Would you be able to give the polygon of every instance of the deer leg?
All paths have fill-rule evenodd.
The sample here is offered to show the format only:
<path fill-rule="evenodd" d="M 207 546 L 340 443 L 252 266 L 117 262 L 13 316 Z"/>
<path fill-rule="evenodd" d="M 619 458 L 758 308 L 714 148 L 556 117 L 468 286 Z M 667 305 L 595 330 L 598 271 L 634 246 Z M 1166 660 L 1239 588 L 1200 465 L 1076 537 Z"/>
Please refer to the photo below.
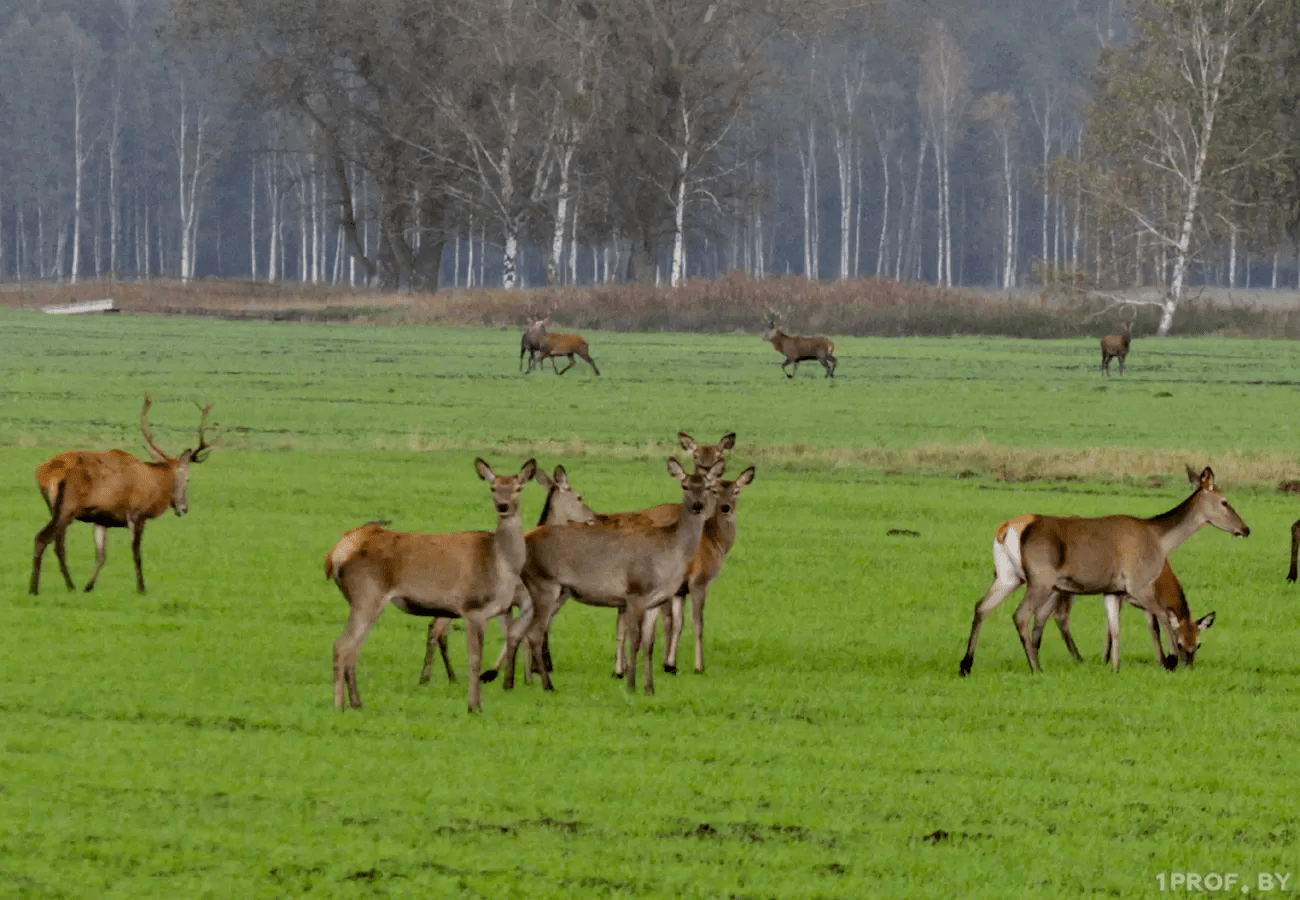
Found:
<path fill-rule="evenodd" d="M 356 676 L 356 665 L 360 647 L 383 609 L 382 600 L 377 610 L 366 607 L 353 606 L 344 630 L 336 641 L 334 647 L 334 670 L 335 674 L 334 703 L 337 709 L 343 710 L 345 686 L 352 708 L 362 707 Z"/>
<path fill-rule="evenodd" d="M 574 358 L 574 354 L 567 354 L 568 365 L 562 370 L 557 370 L 556 374 L 563 375 L 577 363 Z M 553 360 L 553 367 L 554 365 L 554 358 Z"/>
<path fill-rule="evenodd" d="M 1033 642 L 1032 633 L 1040 612 L 1052 602 L 1053 590 L 1049 587 L 1040 587 L 1036 589 L 1031 584 L 1014 614 L 1013 619 L 1022 644 L 1031 672 L 1041 672 L 1037 649 Z M 1050 607 L 1045 614 L 1050 616 Z"/>
<path fill-rule="evenodd" d="M 106 527 L 95 524 L 93 536 L 96 554 L 96 566 L 92 575 L 84 590 L 88 593 L 92 590 L 105 563 L 106 555 Z M 60 544 L 56 541 L 56 551 Z M 60 559 L 62 563 L 62 553 Z"/>
<path fill-rule="evenodd" d="M 1063 640 L 1068 650 L 1076 662 L 1082 662 L 1083 658 L 1072 636 L 1069 626 L 1069 619 L 1074 600 L 1073 596 L 1058 592 L 1057 597 L 1053 605 L 1053 615 Z"/>
<path fill-rule="evenodd" d="M 703 611 L 707 597 L 708 586 L 706 582 L 694 586 L 691 591 L 692 617 L 694 632 L 694 672 L 701 675 L 705 669 L 703 650 L 704 620 Z M 678 634 L 681 629 L 679 625 Z"/>
<path fill-rule="evenodd" d="M 425 658 L 418 684 L 426 684 L 430 682 L 432 665 L 436 648 L 440 651 L 449 682 L 455 684 L 456 678 L 449 659 L 446 632 L 450 624 L 450 619 L 435 617 L 429 623 Z"/>
<path fill-rule="evenodd" d="M 647 608 L 641 615 L 639 623 L 629 622 L 635 627 L 640 626 L 641 642 L 644 646 L 645 656 L 645 685 L 644 690 L 647 695 L 654 695 L 653 672 L 653 649 L 659 615 L 659 607 Z"/>
<path fill-rule="evenodd" d="M 137 580 L 137 591 L 141 594 L 146 593 L 142 570 L 141 543 L 145 522 L 141 519 L 127 522 L 131 532 L 133 557 L 135 565 Z M 87 590 L 93 587 L 93 578 L 91 584 L 87 586 Z"/>
<path fill-rule="evenodd" d="M 579 354 L 583 359 L 590 364 L 594 371 L 597 376 L 601 375 L 593 359 L 589 355 L 585 354 Z"/>
<path fill-rule="evenodd" d="M 979 633 L 984 619 L 1024 582 L 1014 573 L 998 571 L 995 576 L 994 582 L 984 596 L 976 604 L 966 653 L 961 661 L 959 672 L 961 676 L 968 676 L 972 668 Z"/>
<path fill-rule="evenodd" d="M 66 562 L 66 539 L 67 525 L 57 530 L 54 536 L 54 544 L 56 556 L 58 560 L 61 573 L 65 581 L 65 584 L 70 591 L 76 590 Z"/>
<path fill-rule="evenodd" d="M 1120 634 L 1120 615 L 1121 599 L 1119 595 L 1113 594 L 1106 594 L 1104 600 L 1107 623 L 1107 644 L 1112 670 L 1118 674 L 1120 662 L 1119 640 Z"/>
<path fill-rule="evenodd" d="M 670 674 L 677 674 L 677 668 L 676 661 L 678 646 L 684 623 L 684 595 L 680 593 L 671 598 L 669 602 L 663 605 L 661 614 L 663 620 L 665 639 L 665 653 L 663 667 L 664 672 Z"/>
<path fill-rule="evenodd" d="M 828 353 L 821 362 L 826 369 L 827 377 L 834 377 L 834 373 L 837 366 L 837 360 L 835 356 Z"/>
<path fill-rule="evenodd" d="M 782 369 L 787 378 L 791 378 L 793 377 L 787 369 L 787 366 L 790 364 L 791 360 L 787 359 L 782 363 Z M 796 364 L 796 371 L 797 369 L 797 362 Z"/>
<path fill-rule="evenodd" d="M 628 644 L 626 679 L 627 688 L 629 693 L 634 693 L 636 684 L 636 664 L 641 641 L 640 615 L 635 612 L 633 603 L 629 602 L 620 612 L 620 624 Z"/>
<path fill-rule="evenodd" d="M 1287 576 L 1287 582 L 1296 582 L 1297 578 L 1297 559 L 1300 554 L 1300 520 L 1297 520 L 1292 527 L 1291 553 L 1289 570 Z"/>
<path fill-rule="evenodd" d="M 1160 638 L 1162 619 L 1157 615 L 1148 610 L 1144 610 L 1156 649 L 1158 662 L 1168 671 L 1175 670 L 1180 660 L 1180 654 L 1178 650 L 1178 637 L 1173 629 L 1167 622 L 1162 622 L 1167 631 L 1170 645 L 1170 653 L 1166 655 Z"/>
<path fill-rule="evenodd" d="M 484 624 L 475 616 L 465 618 L 467 640 L 469 671 L 469 699 L 468 708 L 470 713 L 481 712 L 481 693 L 480 678 L 482 667 L 482 654 L 484 642 Z"/>
<path fill-rule="evenodd" d="M 629 641 L 628 629 L 624 619 L 624 610 L 620 608 L 616 622 L 616 655 L 612 676 L 620 679 L 626 676 L 627 669 L 626 646 Z"/>

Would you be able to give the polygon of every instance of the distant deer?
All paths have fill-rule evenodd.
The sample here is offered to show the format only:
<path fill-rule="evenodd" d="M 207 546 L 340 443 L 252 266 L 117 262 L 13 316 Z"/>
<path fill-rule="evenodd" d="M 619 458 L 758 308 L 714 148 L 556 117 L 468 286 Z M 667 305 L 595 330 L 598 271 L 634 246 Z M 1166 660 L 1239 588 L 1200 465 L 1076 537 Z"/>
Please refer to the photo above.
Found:
<path fill-rule="evenodd" d="M 1041 671 L 1037 651 L 1042 627 L 1063 594 L 1125 594 L 1150 614 L 1160 616 L 1163 612 L 1154 587 L 1171 553 L 1198 529 L 1209 524 L 1243 538 L 1250 531 L 1216 485 L 1213 471 L 1207 467 L 1199 475 L 1189 468 L 1187 477 L 1197 487 L 1191 496 L 1170 511 L 1147 519 L 1118 515 L 1094 518 L 1037 516 L 1024 525 L 1019 542 L 1019 566 L 1027 589 L 1014 617 L 1031 671 Z M 960 674 L 967 675 L 972 669 L 977 638 L 983 619 L 1016 587 L 1005 588 L 1005 581 L 997 580 L 976 606 L 966 654 L 960 664 Z M 1118 665 L 1118 648 L 1116 635 L 1112 665 Z M 1113 624 L 1118 627 L 1116 611 Z"/>
<path fill-rule="evenodd" d="M 798 362 L 815 360 L 821 363 L 826 373 L 826 377 L 833 377 L 838 362 L 833 354 L 834 344 L 829 338 L 817 336 L 794 336 L 785 334 L 778 326 L 776 315 L 769 316 L 768 328 L 763 336 L 776 350 L 784 355 L 782 369 L 788 378 L 793 378 L 797 372 Z M 793 371 L 787 371 L 786 367 L 793 362 L 794 366 Z"/>
<path fill-rule="evenodd" d="M 521 340 L 521 365 L 525 352 L 530 356 L 525 374 L 531 373 L 535 366 L 539 368 L 548 359 L 552 361 L 553 371 L 561 376 L 576 364 L 574 356 L 582 357 L 592 368 L 596 375 L 601 374 L 590 354 L 588 342 L 578 334 L 550 333 L 546 329 L 551 317 L 549 313 L 542 317 L 531 316 L 531 323 Z M 564 370 L 559 370 L 554 359 L 561 356 L 567 357 L 569 363 Z"/>
<path fill-rule="evenodd" d="M 516 476 L 496 476 L 484 460 L 475 459 L 476 473 L 489 484 L 497 518 L 497 530 L 433 534 L 394 532 L 374 523 L 347 531 L 327 554 L 324 574 L 336 584 L 350 605 L 350 617 L 334 648 L 334 706 L 344 708 L 345 690 L 354 709 L 361 706 L 356 674 L 357 656 L 367 634 L 388 603 L 411 615 L 465 619 L 469 661 L 469 711 L 480 711 L 480 672 L 485 621 L 505 613 L 514 601 L 526 553 L 519 512 L 519 499 L 523 488 L 536 472 L 535 460 L 529 459 Z"/>
<path fill-rule="evenodd" d="M 713 511 L 722 462 L 701 473 L 687 474 L 675 458 L 668 459 L 668 472 L 680 483 L 683 492 L 682 507 L 677 523 L 666 527 L 649 524 L 620 525 L 612 524 L 541 526 L 527 534 L 527 560 L 521 575 L 533 601 L 533 615 L 525 634 L 531 647 L 539 647 L 542 636 L 567 595 L 589 605 L 619 607 L 630 642 L 627 690 L 635 691 L 637 658 L 643 642 L 646 650 L 645 693 L 654 693 L 652 655 L 655 622 L 654 609 L 671 599 L 682 583 L 702 539 L 705 523 Z M 513 687 L 516 650 L 521 636 L 513 630 L 508 639 L 504 684 L 507 689 Z M 540 673 L 545 690 L 554 689 L 544 665 Z"/>
<path fill-rule="evenodd" d="M 1132 329 L 1136 316 L 1136 313 L 1125 321 L 1125 327 L 1123 333 L 1107 334 L 1100 339 L 1101 354 L 1101 369 L 1108 377 L 1109 373 L 1109 364 L 1112 359 L 1118 359 L 1119 367 L 1119 375 L 1124 373 L 1125 360 L 1130 348 L 1132 335 Z"/>
<path fill-rule="evenodd" d="M 553 479 L 539 468 L 534 479 L 548 491 L 538 523 L 544 525 L 597 522 L 597 516 L 583 501 L 582 495 L 571 487 L 564 465 L 556 465 Z M 448 654 L 448 644 L 446 636 L 451 620 L 447 618 L 434 618 L 429 625 L 425 659 L 419 681 L 423 685 L 430 681 L 435 649 L 440 653 L 449 681 L 454 683 L 456 679 Z M 479 679 L 485 683 L 493 681 L 504 660 L 504 646 L 493 669 L 483 671 Z M 513 606 L 523 607 L 528 605 L 527 593 L 520 581 Z M 508 634 L 511 620 L 508 612 L 501 616 L 503 631 Z M 549 648 L 543 643 L 544 660 L 549 664 Z"/>
<path fill-rule="evenodd" d="M 1167 561 L 1154 585 L 1156 597 L 1164 614 L 1160 618 L 1125 595 L 1109 594 L 1105 596 L 1108 629 L 1104 659 L 1117 669 L 1119 657 L 1118 653 L 1119 601 L 1124 598 L 1143 609 L 1152 635 L 1158 662 L 1168 669 L 1174 669 L 1180 660 L 1189 667 L 1200 644 L 1200 632 L 1212 625 L 1215 619 L 1214 612 L 1198 620 L 1192 619 L 1182 587 Z M 993 545 L 994 583 L 977 606 L 977 615 L 986 616 L 1025 582 L 1020 550 L 1021 532 L 1038 517 L 1029 513 L 1001 523 L 996 532 Z M 1058 591 L 1052 612 L 1067 648 L 1077 662 L 1083 659 L 1069 629 L 1069 618 L 1075 595 Z M 1161 641 L 1160 627 L 1168 628 L 1172 653 L 1166 657 Z M 1041 645 L 1041 629 L 1035 633 L 1036 647 Z M 968 651 L 973 655 L 973 645 Z"/>
<path fill-rule="evenodd" d="M 145 523 L 172 508 L 178 517 L 187 513 L 187 487 L 190 464 L 204 462 L 211 449 L 204 434 L 211 404 L 202 407 L 197 446 L 176 457 L 168 456 L 154 441 L 147 421 L 152 397 L 145 395 L 141 415 L 141 432 L 154 461 L 146 462 L 120 450 L 104 451 L 68 451 L 50 458 L 36 469 L 36 480 L 51 514 L 50 522 L 37 533 L 29 592 L 38 595 L 41 563 L 45 549 L 52 540 L 67 590 L 75 590 L 65 558 L 66 528 L 75 520 L 93 524 L 97 566 L 84 590 L 92 591 L 105 562 L 106 529 L 124 527 L 130 530 L 138 593 L 145 593 L 140 545 Z"/>
<path fill-rule="evenodd" d="M 1300 520 L 1297 520 L 1292 527 L 1292 533 L 1290 566 L 1286 581 L 1292 582 L 1296 582 L 1297 578 L 1297 557 L 1300 552 Z"/>

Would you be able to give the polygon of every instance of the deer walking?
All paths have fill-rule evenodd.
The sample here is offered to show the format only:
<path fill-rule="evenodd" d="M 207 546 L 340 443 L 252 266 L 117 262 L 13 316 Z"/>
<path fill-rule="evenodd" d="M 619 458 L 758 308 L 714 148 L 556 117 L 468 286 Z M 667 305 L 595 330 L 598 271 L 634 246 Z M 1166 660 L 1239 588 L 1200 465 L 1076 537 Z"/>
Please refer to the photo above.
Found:
<path fill-rule="evenodd" d="M 1290 563 L 1290 567 L 1287 576 L 1287 582 L 1296 582 L 1297 578 L 1297 558 L 1300 553 L 1300 520 L 1297 520 L 1292 527 L 1292 533 Z"/>
<path fill-rule="evenodd" d="M 345 690 L 353 708 L 362 707 L 355 673 L 359 650 L 375 621 L 389 604 L 411 615 L 465 619 L 469 661 L 469 711 L 481 711 L 480 676 L 485 621 L 505 613 L 514 601 L 526 553 L 518 503 L 523 488 L 536 472 L 535 459 L 526 461 L 517 476 L 497 476 L 483 459 L 475 459 L 475 471 L 489 485 L 497 519 L 496 530 L 432 534 L 390 531 L 373 523 L 346 532 L 326 555 L 325 576 L 334 581 L 351 607 L 349 618 L 334 646 L 334 700 L 336 708 L 344 709 Z M 532 610 L 526 608 L 521 620 L 526 622 Z"/>
<path fill-rule="evenodd" d="M 1018 565 L 1026 585 L 1025 596 L 1013 616 L 1031 671 L 1041 671 L 1037 652 L 1042 626 L 1062 595 L 1093 594 L 1124 594 L 1150 614 L 1162 615 L 1154 586 L 1166 565 L 1170 553 L 1204 525 L 1212 525 L 1239 537 L 1249 536 L 1249 529 L 1218 488 L 1212 470 L 1207 467 L 1199 475 L 1189 468 L 1187 477 L 1197 487 L 1191 496 L 1171 510 L 1148 519 L 1117 515 L 1096 518 L 1036 516 L 1026 523 L 1020 533 Z M 967 676 L 973 666 L 975 646 L 984 617 L 1018 586 L 1006 578 L 997 578 L 984 597 L 976 605 L 966 656 L 961 660 L 960 673 Z M 1108 618 L 1118 627 L 1117 601 L 1113 618 L 1108 605 Z M 1117 637 L 1111 664 L 1118 668 Z M 995 568 L 999 545 L 995 543 Z"/>
<path fill-rule="evenodd" d="M 825 370 L 826 377 L 833 377 L 838 362 L 833 354 L 834 346 L 830 338 L 818 336 L 794 336 L 785 334 L 778 326 L 776 316 L 769 317 L 768 327 L 763 336 L 776 350 L 784 355 L 782 369 L 788 378 L 793 378 L 797 372 L 798 362 L 818 360 Z M 793 371 L 787 371 L 786 367 L 793 362 L 794 366 Z"/>
<path fill-rule="evenodd" d="M 531 317 L 531 323 L 521 339 L 521 366 L 526 352 L 528 356 L 528 364 L 525 374 L 531 373 L 535 366 L 539 368 L 548 358 L 552 363 L 553 371 L 561 376 L 576 364 L 574 357 L 580 357 L 590 365 L 597 376 L 601 374 L 590 354 L 588 342 L 579 334 L 551 333 L 546 330 L 551 317 L 549 313 L 542 317 Z M 568 364 L 564 370 L 559 370 L 555 360 L 559 356 L 567 357 Z"/>
<path fill-rule="evenodd" d="M 146 462 L 120 450 L 63 452 L 45 461 L 36 470 L 37 483 L 51 515 L 50 521 L 36 534 L 29 593 L 37 596 L 43 553 L 52 540 L 67 590 L 75 590 L 66 562 L 65 543 L 67 527 L 75 520 L 93 524 L 97 566 L 84 590 L 90 593 L 105 563 L 106 529 L 124 527 L 130 531 L 138 592 L 146 593 L 142 570 L 141 543 L 145 524 L 171 507 L 179 518 L 188 511 L 187 489 L 190 464 L 204 462 L 211 449 L 204 435 L 211 404 L 202 407 L 197 446 L 175 457 L 168 456 L 154 441 L 147 421 L 152 399 L 146 394 L 141 413 L 141 431 L 153 461 Z"/>
<path fill-rule="evenodd" d="M 525 634 L 533 647 L 540 648 L 541 638 L 568 595 L 588 605 L 619 607 L 630 644 L 627 690 L 635 691 L 637 657 L 643 642 L 646 650 L 645 693 L 654 692 L 652 656 L 656 607 L 670 600 L 680 586 L 701 541 L 706 519 L 712 514 L 722 462 L 701 473 L 687 474 L 675 458 L 668 459 L 668 471 L 681 485 L 683 496 L 678 522 L 670 526 L 639 524 L 622 526 L 613 524 L 542 526 L 527 534 L 527 560 L 521 576 L 533 602 L 533 616 Z M 507 689 L 513 687 L 516 650 L 521 636 L 512 629 L 508 642 L 504 684 Z M 554 689 L 544 665 L 540 672 L 544 689 Z"/>
<path fill-rule="evenodd" d="M 1152 636 L 1158 662 L 1168 669 L 1174 669 L 1180 660 L 1190 667 L 1200 643 L 1200 632 L 1214 624 L 1215 614 L 1211 613 L 1199 620 L 1192 619 L 1182 587 L 1167 560 L 1153 587 L 1164 616 L 1157 616 L 1131 599 L 1119 594 L 1105 594 L 1108 627 L 1104 660 L 1118 666 L 1119 601 L 1125 599 L 1144 610 Z M 1020 559 L 1020 538 L 1024 528 L 1038 517 L 1028 513 L 999 524 L 993 543 L 994 581 L 988 592 L 976 606 L 976 619 L 979 623 L 1026 581 Z M 1051 612 L 1068 650 L 1076 661 L 1082 662 L 1083 658 L 1069 628 L 1069 619 L 1075 595 L 1058 591 Z M 1165 656 L 1160 631 L 1162 624 L 1169 632 L 1171 655 Z M 968 646 L 968 657 L 972 659 L 978 627 L 973 626 L 972 638 Z M 1041 628 L 1035 634 L 1036 647 L 1041 646 Z"/>
<path fill-rule="evenodd" d="M 1108 377 L 1109 373 L 1109 364 L 1112 359 L 1117 359 L 1119 364 L 1119 374 L 1123 376 L 1126 357 L 1130 349 L 1132 334 L 1132 329 L 1137 313 L 1125 321 L 1125 327 L 1123 333 L 1107 334 L 1100 339 L 1101 354 L 1101 369 Z"/>

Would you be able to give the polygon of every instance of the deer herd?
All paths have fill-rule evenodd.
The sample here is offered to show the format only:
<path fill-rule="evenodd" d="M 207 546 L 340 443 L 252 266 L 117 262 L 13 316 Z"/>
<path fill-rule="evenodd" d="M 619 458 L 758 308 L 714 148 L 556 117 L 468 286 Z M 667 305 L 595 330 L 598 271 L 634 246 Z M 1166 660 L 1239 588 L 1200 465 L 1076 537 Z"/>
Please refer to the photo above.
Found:
<path fill-rule="evenodd" d="M 531 458 L 514 474 L 499 474 L 483 459 L 474 460 L 475 472 L 487 484 L 496 518 L 495 530 L 428 533 L 393 531 L 377 520 L 345 532 L 326 554 L 324 571 L 349 604 L 349 619 L 334 645 L 334 704 L 361 707 L 356 660 L 368 633 L 387 606 L 430 619 L 421 683 L 429 682 L 435 655 L 440 655 L 449 682 L 457 680 L 448 653 L 447 630 L 452 619 L 463 619 L 468 649 L 469 710 L 481 709 L 481 685 L 502 674 L 505 689 L 514 687 L 518 648 L 526 645 L 525 680 L 536 674 L 545 690 L 553 690 L 549 629 L 567 599 L 617 611 L 613 673 L 635 692 L 639 659 L 644 655 L 643 689 L 654 693 L 653 645 L 660 620 L 665 634 L 664 672 L 674 673 L 689 598 L 694 632 L 693 671 L 704 672 L 704 609 L 709 590 L 736 541 L 738 496 L 756 477 L 752 465 L 733 480 L 722 479 L 735 433 L 707 445 L 680 431 L 677 438 L 694 465 L 689 473 L 675 457 L 667 458 L 667 472 L 680 488 L 680 500 L 629 512 L 597 513 L 586 505 L 561 464 L 549 475 Z M 1187 471 L 1194 492 L 1174 509 L 1149 518 L 1022 515 L 1000 523 L 992 541 L 994 580 L 976 607 L 959 675 L 969 676 L 983 620 L 1020 587 L 1026 590 L 1012 617 L 1031 671 L 1040 672 L 1039 652 L 1045 621 L 1053 617 L 1071 656 L 1083 660 L 1068 627 L 1074 599 L 1082 595 L 1103 595 L 1107 629 L 1104 659 L 1119 671 L 1120 608 L 1126 602 L 1144 611 L 1158 663 L 1169 669 L 1192 665 L 1203 631 L 1214 624 L 1215 613 L 1194 619 L 1168 555 L 1206 524 L 1242 538 L 1251 533 L 1208 469 Z M 139 423 L 151 462 L 120 451 L 65 451 L 39 465 L 35 477 L 51 518 L 36 535 L 29 593 L 38 594 L 42 556 L 52 541 L 66 587 L 75 590 L 65 557 L 65 531 L 74 520 L 93 524 L 97 564 L 84 590 L 92 591 L 105 562 L 106 529 L 130 530 L 138 593 L 145 593 L 140 546 L 145 524 L 170 508 L 183 517 L 190 466 L 205 461 L 212 447 L 205 435 L 211 404 L 201 407 L 196 446 L 171 457 L 154 442 L 148 420 L 152 399 L 145 396 Z M 579 356 L 599 375 L 586 341 L 578 335 L 548 333 L 550 315 L 534 316 L 521 341 L 520 366 L 530 372 L 549 358 L 557 375 L 568 371 Z M 785 358 L 782 366 L 815 359 L 832 378 L 837 363 L 829 338 L 786 336 L 771 316 L 765 337 Z M 520 496 L 531 480 L 547 491 L 537 526 L 523 529 Z M 505 643 L 492 669 L 483 669 L 484 630 L 493 618 L 500 620 Z M 1103 370 L 1117 357 L 1122 374 L 1133 322 L 1123 333 L 1102 338 Z M 1296 582 L 1300 526 L 1293 524 L 1288 582 Z M 565 370 L 554 366 L 558 356 L 568 357 Z"/>

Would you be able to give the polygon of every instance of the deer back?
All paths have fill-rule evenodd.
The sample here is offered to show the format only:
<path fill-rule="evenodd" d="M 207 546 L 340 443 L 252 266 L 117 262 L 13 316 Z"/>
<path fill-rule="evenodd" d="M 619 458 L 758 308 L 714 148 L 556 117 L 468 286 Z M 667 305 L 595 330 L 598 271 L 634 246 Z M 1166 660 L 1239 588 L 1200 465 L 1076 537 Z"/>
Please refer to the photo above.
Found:
<path fill-rule="evenodd" d="M 566 333 L 553 333 L 547 332 L 543 337 L 544 347 L 549 354 L 556 356 L 572 354 L 586 354 L 590 351 L 588 343 L 581 335 Z"/>
<path fill-rule="evenodd" d="M 61 491 L 64 507 L 75 510 L 74 518 L 103 525 L 125 525 L 128 518 L 147 519 L 157 517 L 173 506 L 184 513 L 189 457 L 168 458 L 161 462 L 146 462 L 120 450 L 104 451 L 70 451 L 54 456 L 37 468 L 37 481 L 48 503 L 53 505 Z"/>

